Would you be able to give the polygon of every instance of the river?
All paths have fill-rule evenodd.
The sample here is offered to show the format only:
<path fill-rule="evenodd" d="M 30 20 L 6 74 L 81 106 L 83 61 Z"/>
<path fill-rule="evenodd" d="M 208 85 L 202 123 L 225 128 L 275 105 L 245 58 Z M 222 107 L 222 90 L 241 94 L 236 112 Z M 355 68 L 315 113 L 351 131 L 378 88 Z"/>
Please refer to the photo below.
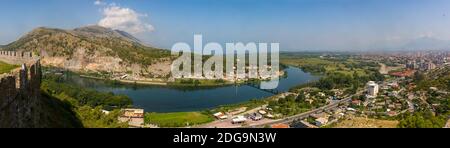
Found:
<path fill-rule="evenodd" d="M 170 112 L 199 111 L 216 107 L 221 105 L 241 103 L 253 99 L 262 99 L 274 95 L 274 94 L 251 87 L 246 85 L 236 86 L 210 87 L 204 88 L 185 88 L 166 86 L 145 86 L 123 85 L 113 85 L 105 83 L 104 81 L 84 78 L 78 77 L 80 76 L 71 75 L 68 82 L 74 84 L 84 87 L 90 88 L 105 92 L 112 92 L 116 94 L 121 94 L 129 96 L 133 101 L 135 107 L 143 108 L 147 112 Z M 284 92 L 297 85 L 316 80 L 320 77 L 303 72 L 300 68 L 289 67 L 286 69 L 287 77 L 281 79 L 277 90 Z"/>

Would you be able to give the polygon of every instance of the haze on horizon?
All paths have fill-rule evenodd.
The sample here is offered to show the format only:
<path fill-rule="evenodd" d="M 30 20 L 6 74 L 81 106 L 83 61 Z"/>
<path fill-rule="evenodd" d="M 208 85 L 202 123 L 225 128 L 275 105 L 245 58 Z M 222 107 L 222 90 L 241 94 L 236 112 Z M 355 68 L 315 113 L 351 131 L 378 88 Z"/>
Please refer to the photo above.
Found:
<path fill-rule="evenodd" d="M 202 34 L 205 42 L 218 42 L 222 44 L 229 42 L 255 42 L 280 43 L 281 51 L 364 51 L 377 50 L 450 49 L 450 1 L 446 0 L 332 0 L 224 0 L 220 1 L 200 0 L 163 0 L 141 1 L 107 0 L 16 0 L 4 2 L 0 6 L 0 46 L 14 41 L 34 28 L 44 26 L 54 28 L 71 29 L 88 25 L 97 25 L 126 31 L 134 35 L 146 43 L 157 47 L 168 48 L 178 42 L 186 42 L 192 44 L 194 34 Z"/>

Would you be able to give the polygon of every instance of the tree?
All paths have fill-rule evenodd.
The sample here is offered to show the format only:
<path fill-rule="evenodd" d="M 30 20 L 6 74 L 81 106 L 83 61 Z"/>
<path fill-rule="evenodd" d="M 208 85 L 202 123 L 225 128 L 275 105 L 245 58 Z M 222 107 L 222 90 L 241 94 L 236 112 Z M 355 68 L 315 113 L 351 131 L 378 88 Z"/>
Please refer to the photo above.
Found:
<path fill-rule="evenodd" d="M 441 128 L 445 125 L 446 121 L 446 116 L 434 116 L 430 113 L 432 112 L 418 112 L 411 115 L 409 114 L 404 115 L 404 116 L 400 121 L 398 127 L 403 128 Z"/>
<path fill-rule="evenodd" d="M 76 109 L 77 114 L 83 123 L 83 126 L 89 128 L 124 128 L 128 127 L 127 123 L 120 123 L 117 119 L 120 114 L 120 111 L 118 110 L 111 111 L 109 114 L 104 114 L 101 109 L 101 107 L 92 108 L 88 106 L 83 106 Z"/>
<path fill-rule="evenodd" d="M 422 73 L 418 71 L 414 73 L 414 82 L 418 83 L 419 82 L 423 81 L 425 79 L 425 75 Z"/>

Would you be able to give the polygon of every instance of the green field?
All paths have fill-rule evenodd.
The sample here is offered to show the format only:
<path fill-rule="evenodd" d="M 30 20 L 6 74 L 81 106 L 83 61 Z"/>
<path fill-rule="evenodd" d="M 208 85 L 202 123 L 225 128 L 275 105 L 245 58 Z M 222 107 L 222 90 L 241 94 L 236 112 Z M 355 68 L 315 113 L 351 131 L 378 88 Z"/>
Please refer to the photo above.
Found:
<path fill-rule="evenodd" d="M 282 64 L 296 67 L 301 67 L 304 71 L 309 72 L 315 74 L 340 73 L 348 75 L 352 75 L 356 73 L 357 74 L 361 76 L 366 76 L 367 74 L 365 70 L 374 66 L 369 66 L 364 63 L 363 65 L 361 61 L 359 61 L 352 59 L 331 59 L 315 57 L 307 56 L 309 57 L 298 57 L 286 56 L 282 56 L 281 58 L 281 62 Z"/>
<path fill-rule="evenodd" d="M 145 119 L 146 123 L 154 124 L 159 126 L 160 127 L 180 127 L 196 125 L 210 122 L 214 120 L 212 116 L 207 115 L 203 113 L 197 112 L 178 112 L 174 113 L 146 113 L 145 115 Z"/>
<path fill-rule="evenodd" d="M 6 73 L 9 72 L 14 69 L 18 67 L 17 65 L 11 65 L 0 61 L 0 74 Z"/>

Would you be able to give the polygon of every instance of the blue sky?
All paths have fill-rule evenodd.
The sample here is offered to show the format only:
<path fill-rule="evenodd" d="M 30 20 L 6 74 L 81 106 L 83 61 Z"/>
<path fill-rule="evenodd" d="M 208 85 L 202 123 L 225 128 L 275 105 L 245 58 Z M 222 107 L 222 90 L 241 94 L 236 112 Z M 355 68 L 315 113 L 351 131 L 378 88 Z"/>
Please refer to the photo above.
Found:
<path fill-rule="evenodd" d="M 109 0 L 99 1 L 96 5 L 94 0 L 4 0 L 0 6 L 0 44 L 10 43 L 34 28 L 42 26 L 57 28 L 70 29 L 85 25 L 100 24 L 132 31 L 135 36 L 154 46 L 165 48 L 170 48 L 175 42 L 184 42 L 193 43 L 193 34 L 202 34 L 205 42 L 217 42 L 221 43 L 234 42 L 275 42 L 280 43 L 281 50 L 300 51 L 339 50 L 365 50 L 397 48 L 416 39 L 425 37 L 443 40 L 450 40 L 450 1 L 446 0 Z M 133 22 L 114 22 L 107 14 L 116 10 L 127 10 L 128 14 L 135 14 L 136 19 L 127 19 Z"/>

